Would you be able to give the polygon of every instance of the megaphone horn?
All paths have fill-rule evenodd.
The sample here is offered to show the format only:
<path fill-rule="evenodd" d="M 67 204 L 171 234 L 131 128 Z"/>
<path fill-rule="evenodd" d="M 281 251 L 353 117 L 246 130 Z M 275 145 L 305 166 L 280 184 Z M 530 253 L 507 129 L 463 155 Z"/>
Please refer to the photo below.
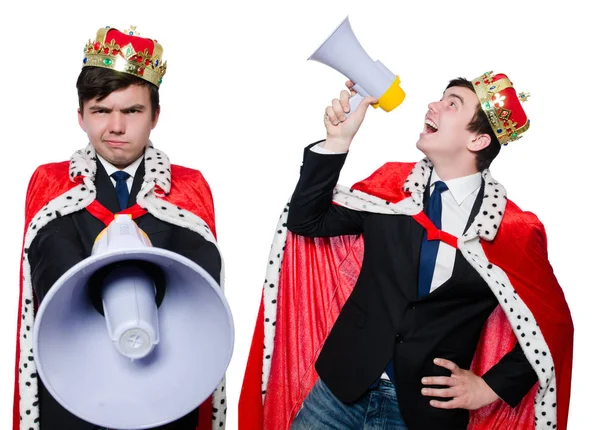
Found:
<path fill-rule="evenodd" d="M 223 378 L 233 352 L 233 321 L 229 307 L 216 281 L 202 268 L 187 258 L 168 250 L 152 247 L 148 238 L 127 215 L 119 215 L 97 239 L 90 256 L 67 271 L 53 286 L 43 299 L 35 319 L 33 353 L 38 373 L 48 391 L 67 410 L 84 420 L 102 427 L 125 429 L 145 429 L 159 426 L 176 420 L 192 411 L 209 397 Z"/>
<path fill-rule="evenodd" d="M 374 104 L 375 108 L 381 107 L 384 111 L 388 112 L 394 109 L 402 103 L 405 97 L 405 93 L 400 86 L 400 79 L 379 61 L 373 61 L 360 44 L 351 27 L 348 16 L 308 59 L 322 63 L 338 71 L 355 83 L 353 88 L 357 93 L 350 100 L 350 115 L 364 97 L 372 96 L 378 99 L 378 103 Z"/>

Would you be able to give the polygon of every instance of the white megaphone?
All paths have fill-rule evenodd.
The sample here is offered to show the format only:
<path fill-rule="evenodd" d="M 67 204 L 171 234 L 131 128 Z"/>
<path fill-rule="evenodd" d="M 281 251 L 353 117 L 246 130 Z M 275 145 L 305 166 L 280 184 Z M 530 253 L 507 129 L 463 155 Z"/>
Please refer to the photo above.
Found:
<path fill-rule="evenodd" d="M 36 315 L 33 337 L 33 354 L 38 373 L 49 392 L 63 407 L 82 419 L 99 426 L 117 429 L 145 429 L 167 424 L 191 412 L 209 397 L 222 379 L 232 356 L 234 339 L 233 322 L 228 304 L 216 281 L 202 268 L 187 258 L 167 250 L 152 247 L 148 238 L 128 215 L 118 215 L 97 239 L 90 256 L 67 271 L 46 294 Z"/>
<path fill-rule="evenodd" d="M 350 115 L 364 97 L 372 96 L 378 99 L 378 103 L 372 105 L 376 108 L 380 107 L 388 113 L 402 103 L 405 97 L 405 93 L 400 86 L 400 79 L 379 61 L 373 61 L 360 44 L 351 27 L 348 16 L 325 41 L 308 59 L 322 63 L 338 71 L 355 83 L 353 89 L 358 93 L 350 98 Z"/>

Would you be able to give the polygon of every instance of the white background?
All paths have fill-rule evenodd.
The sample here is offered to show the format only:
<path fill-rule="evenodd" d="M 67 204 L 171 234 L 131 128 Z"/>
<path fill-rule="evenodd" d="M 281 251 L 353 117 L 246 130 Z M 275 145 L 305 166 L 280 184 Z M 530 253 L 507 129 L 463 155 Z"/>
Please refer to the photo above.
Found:
<path fill-rule="evenodd" d="M 4 293 L 0 302 L 1 363 L 0 370 L 0 428 L 9 428 L 12 400 L 19 260 L 22 239 L 24 198 L 28 179 L 38 164 L 68 159 L 73 151 L 87 145 L 86 137 L 77 124 L 75 82 L 80 69 L 83 46 L 98 28 L 108 25 L 123 29 L 136 24 L 142 36 L 156 38 L 163 46 L 168 69 L 161 91 L 162 115 L 152 137 L 155 145 L 168 153 L 172 162 L 201 170 L 213 189 L 218 235 L 226 267 L 226 293 L 235 319 L 236 339 L 234 355 L 228 371 L 228 429 L 237 429 L 237 402 L 259 302 L 269 248 L 278 216 L 296 184 L 304 146 L 325 136 L 321 118 L 326 105 L 342 90 L 345 78 L 320 63 L 305 61 L 347 14 L 365 51 L 399 75 L 407 95 L 404 103 L 391 113 L 371 109 L 354 143 L 340 181 L 347 186 L 365 177 L 387 160 L 412 161 L 422 158 L 415 146 L 428 102 L 439 99 L 448 81 L 460 75 L 471 79 L 489 70 L 507 73 L 518 90 L 533 94 L 525 106 L 532 126 L 523 139 L 505 148 L 492 166 L 493 175 L 507 188 L 509 197 L 524 209 L 535 212 L 546 226 L 549 240 L 549 256 L 574 316 L 576 338 L 569 429 L 589 429 L 597 408 L 593 399 L 597 361 L 599 281 L 597 275 L 597 197 L 597 83 L 598 29 L 591 1 L 546 2 L 532 7 L 531 2 L 429 1 L 361 2 L 357 1 L 237 2 L 145 2 L 110 1 L 69 3 L 43 0 L 0 6 L 0 40 L 2 44 L 0 75 L 0 135 L 4 168 L 0 170 L 4 206 L 1 211 L 3 236 L 1 270 Z"/>

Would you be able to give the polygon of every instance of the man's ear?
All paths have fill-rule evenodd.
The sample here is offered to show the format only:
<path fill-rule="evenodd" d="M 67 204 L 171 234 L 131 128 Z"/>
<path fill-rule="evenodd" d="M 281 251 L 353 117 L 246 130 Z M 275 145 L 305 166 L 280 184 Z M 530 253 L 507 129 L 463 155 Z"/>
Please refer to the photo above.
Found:
<path fill-rule="evenodd" d="M 472 139 L 467 146 L 468 149 L 473 152 L 477 152 L 482 150 L 489 146 L 491 142 L 491 137 L 487 134 L 479 134 Z"/>
<path fill-rule="evenodd" d="M 77 110 L 78 116 L 78 121 L 80 126 L 85 133 L 86 131 L 85 126 L 83 120 L 83 115 L 81 111 L 82 110 L 78 108 Z"/>
<path fill-rule="evenodd" d="M 152 125 L 152 129 L 154 129 L 158 122 L 159 117 L 160 113 L 160 106 L 158 106 L 153 119 Z"/>

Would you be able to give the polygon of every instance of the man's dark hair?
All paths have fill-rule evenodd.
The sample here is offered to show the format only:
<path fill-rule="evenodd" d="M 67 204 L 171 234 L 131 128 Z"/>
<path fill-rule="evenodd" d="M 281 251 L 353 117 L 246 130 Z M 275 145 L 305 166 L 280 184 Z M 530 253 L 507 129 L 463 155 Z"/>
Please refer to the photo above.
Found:
<path fill-rule="evenodd" d="M 83 68 L 77 80 L 76 86 L 78 91 L 79 105 L 80 110 L 83 116 L 83 106 L 84 102 L 93 99 L 101 101 L 115 91 L 126 88 L 132 85 L 136 85 L 149 88 L 150 93 L 150 97 L 152 113 L 152 119 L 155 119 L 159 106 L 159 95 L 158 88 L 153 84 L 130 74 L 99 67 L 92 67 L 88 66 Z"/>
<path fill-rule="evenodd" d="M 482 171 L 488 168 L 499 153 L 501 146 L 490 124 L 486 114 L 481 107 L 479 104 L 477 110 L 467 127 L 467 130 L 480 134 L 488 134 L 491 139 L 490 145 L 476 153 L 476 166 L 478 171 Z M 458 78 L 450 81 L 446 89 L 453 87 L 462 87 L 467 88 L 474 92 L 476 92 L 471 82 L 464 78 Z"/>

